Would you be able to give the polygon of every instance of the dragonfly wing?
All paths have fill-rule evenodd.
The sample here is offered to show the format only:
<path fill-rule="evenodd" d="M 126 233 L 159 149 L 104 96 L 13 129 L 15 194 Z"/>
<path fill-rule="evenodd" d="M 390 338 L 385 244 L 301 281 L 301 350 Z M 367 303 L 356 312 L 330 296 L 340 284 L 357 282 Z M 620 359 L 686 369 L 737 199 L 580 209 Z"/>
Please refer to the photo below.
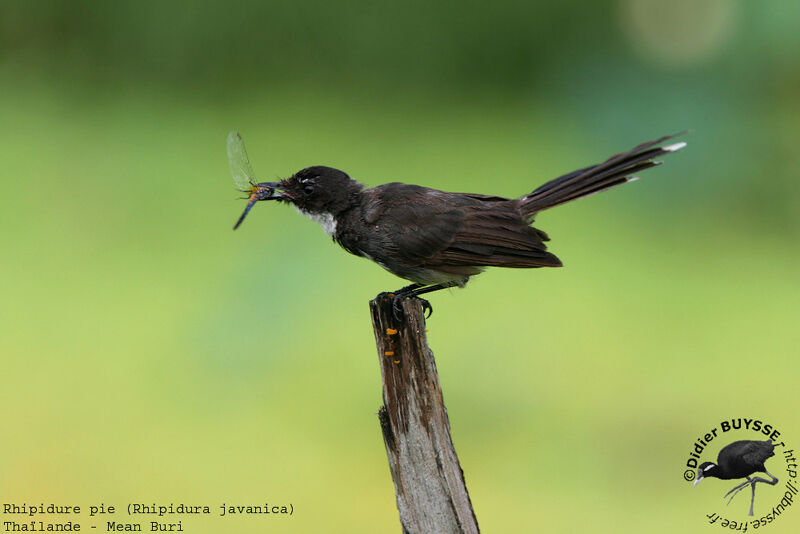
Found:
<path fill-rule="evenodd" d="M 243 140 L 240 134 L 236 131 L 232 131 L 228 134 L 227 143 L 227 150 L 230 170 L 237 188 L 244 192 L 250 192 L 255 184 L 255 176 L 248 157 Z"/>

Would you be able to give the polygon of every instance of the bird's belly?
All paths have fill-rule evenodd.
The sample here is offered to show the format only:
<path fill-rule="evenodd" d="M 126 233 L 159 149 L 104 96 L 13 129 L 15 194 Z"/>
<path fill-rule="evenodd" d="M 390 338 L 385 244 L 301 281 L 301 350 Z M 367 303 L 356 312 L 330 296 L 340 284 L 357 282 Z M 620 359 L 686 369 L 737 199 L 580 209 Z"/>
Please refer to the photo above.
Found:
<path fill-rule="evenodd" d="M 400 270 L 390 268 L 385 265 L 379 263 L 383 268 L 395 275 L 410 281 L 424 285 L 445 284 L 455 282 L 460 286 L 465 285 L 470 275 L 464 274 L 445 272 L 420 266 L 414 267 L 406 267 Z"/>
<path fill-rule="evenodd" d="M 443 271 L 434 268 L 418 265 L 411 265 L 394 262 L 390 265 L 389 263 L 374 257 L 362 251 L 359 255 L 371 260 L 387 271 L 399 277 L 421 285 L 448 284 L 454 282 L 460 287 L 464 287 L 470 276 L 477 274 L 483 270 L 482 268 L 471 267 L 463 269 L 450 269 Z"/>

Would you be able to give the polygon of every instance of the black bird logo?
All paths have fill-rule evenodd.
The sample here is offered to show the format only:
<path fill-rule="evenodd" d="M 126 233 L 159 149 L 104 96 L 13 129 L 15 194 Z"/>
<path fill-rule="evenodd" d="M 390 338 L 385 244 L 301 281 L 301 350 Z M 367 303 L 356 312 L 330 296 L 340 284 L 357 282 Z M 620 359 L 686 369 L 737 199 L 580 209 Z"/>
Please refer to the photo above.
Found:
<path fill-rule="evenodd" d="M 726 480 L 746 477 L 746 481 L 732 488 L 723 498 L 730 496 L 727 505 L 731 502 L 734 496 L 750 484 L 751 489 L 751 500 L 749 516 L 754 516 L 753 509 L 756 482 L 761 482 L 771 485 L 777 484 L 778 479 L 768 472 L 763 463 L 774 454 L 774 445 L 771 440 L 764 441 L 743 440 L 733 442 L 726 446 L 719 452 L 716 465 L 712 462 L 704 462 L 698 466 L 698 474 L 693 486 L 695 486 L 704 478 L 713 477 Z M 752 477 L 755 472 L 762 472 L 771 477 L 770 481 L 758 476 Z"/>
<path fill-rule="evenodd" d="M 234 131 L 228 136 L 228 152 L 232 174 L 239 188 L 248 195 L 248 205 L 234 228 L 238 227 L 252 206 L 258 201 L 274 200 L 291 204 L 301 213 L 321 224 L 325 232 L 348 252 L 371 260 L 390 272 L 413 283 L 391 293 L 396 314 L 400 309 L 400 300 L 455 286 L 463 287 L 471 277 L 492 266 L 516 268 L 558 267 L 562 265 L 558 257 L 546 250 L 547 233 L 531 226 L 537 214 L 545 210 L 637 179 L 637 173 L 662 163 L 654 159 L 682 149 L 687 143 L 680 142 L 662 145 L 675 136 L 666 136 L 610 158 L 604 162 L 572 172 L 550 181 L 526 195 L 513 199 L 490 195 L 446 192 L 419 186 L 395 182 L 369 188 L 352 179 L 343 171 L 324 166 L 308 167 L 281 181 L 256 183 L 241 137 Z M 422 300 L 426 311 L 432 311 L 429 302 Z"/>

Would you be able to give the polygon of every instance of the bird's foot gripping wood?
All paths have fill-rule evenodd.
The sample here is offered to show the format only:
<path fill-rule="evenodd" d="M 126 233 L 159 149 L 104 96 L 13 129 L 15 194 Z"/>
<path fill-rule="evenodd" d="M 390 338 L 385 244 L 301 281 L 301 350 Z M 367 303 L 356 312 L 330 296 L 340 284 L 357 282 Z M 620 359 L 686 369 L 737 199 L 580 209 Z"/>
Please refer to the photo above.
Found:
<path fill-rule="evenodd" d="M 403 289 L 396 292 L 383 292 L 377 295 L 375 299 L 377 301 L 381 301 L 385 299 L 390 299 L 392 304 L 392 309 L 395 319 L 401 323 L 404 323 L 403 301 L 410 298 L 415 298 L 421 302 L 423 312 L 428 319 L 431 316 L 433 309 L 431 304 L 426 300 L 417 296 L 410 292 L 403 292 Z"/>
<path fill-rule="evenodd" d="M 403 321 L 403 313 L 402 302 L 406 299 L 415 298 L 421 302 L 423 311 L 427 319 L 432 315 L 433 309 L 432 305 L 425 299 L 420 298 L 419 295 L 460 285 L 455 281 L 449 282 L 424 286 L 426 285 L 416 283 L 402 288 L 394 292 L 382 292 L 375 297 L 379 301 L 388 298 L 392 299 L 393 314 L 398 321 Z"/>
<path fill-rule="evenodd" d="M 404 315 L 402 305 L 403 301 L 413 295 L 413 291 L 422 287 L 422 285 L 415 283 L 392 292 L 380 292 L 375 298 L 376 301 L 381 301 L 385 299 L 390 299 L 392 303 L 392 308 L 393 314 L 396 320 L 402 323 L 404 318 Z M 427 309 L 432 309 L 427 301 L 423 299 L 419 299 L 423 302 L 423 312 Z"/>
<path fill-rule="evenodd" d="M 395 316 L 398 320 L 402 320 L 403 314 L 402 302 L 407 298 L 414 298 L 421 302 L 423 314 L 427 320 L 432 314 L 433 308 L 429 301 L 414 295 L 409 296 L 399 295 L 394 295 L 392 305 Z"/>

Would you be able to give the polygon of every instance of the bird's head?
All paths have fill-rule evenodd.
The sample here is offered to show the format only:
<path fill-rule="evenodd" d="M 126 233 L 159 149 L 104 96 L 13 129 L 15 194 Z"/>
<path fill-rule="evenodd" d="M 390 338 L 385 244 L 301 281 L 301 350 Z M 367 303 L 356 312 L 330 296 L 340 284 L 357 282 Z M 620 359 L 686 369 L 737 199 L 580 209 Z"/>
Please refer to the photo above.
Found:
<path fill-rule="evenodd" d="M 712 462 L 703 462 L 698 466 L 698 470 L 696 479 L 693 485 L 693 487 L 697 485 L 703 478 L 711 476 L 711 477 L 716 476 L 717 468 L 718 466 Z"/>
<path fill-rule="evenodd" d="M 314 166 L 303 169 L 292 176 L 275 184 L 273 199 L 290 203 L 303 212 L 311 214 L 321 214 L 326 213 L 334 216 L 351 207 L 358 193 L 363 189 L 363 185 L 351 179 L 345 172 L 327 166 Z"/>

